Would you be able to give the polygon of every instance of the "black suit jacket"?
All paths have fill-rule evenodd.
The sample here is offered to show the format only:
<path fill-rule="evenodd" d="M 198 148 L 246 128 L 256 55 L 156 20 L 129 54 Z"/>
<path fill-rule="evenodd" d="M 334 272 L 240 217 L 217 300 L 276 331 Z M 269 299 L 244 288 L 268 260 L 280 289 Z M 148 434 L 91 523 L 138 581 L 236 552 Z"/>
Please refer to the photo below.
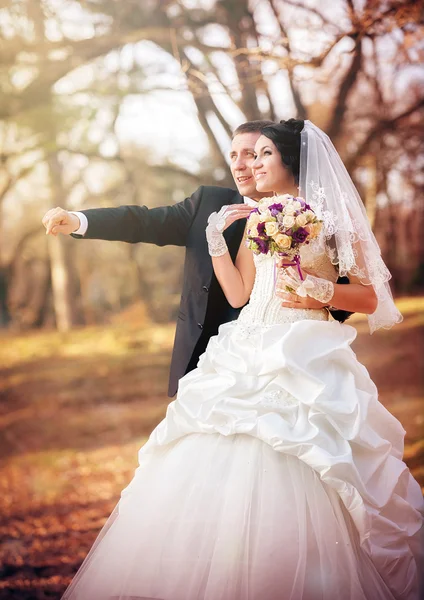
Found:
<path fill-rule="evenodd" d="M 199 357 L 206 348 L 209 338 L 217 333 L 219 325 L 237 318 L 241 309 L 233 309 L 228 303 L 214 274 L 205 234 L 208 216 L 215 211 L 219 211 L 222 206 L 243 202 L 242 196 L 232 189 L 208 186 L 202 186 L 192 195 L 181 202 L 173 205 L 149 209 L 145 206 L 123 206 L 115 208 L 90 209 L 82 211 L 88 218 L 88 229 L 84 236 L 70 234 L 75 238 L 111 240 L 132 243 L 144 242 L 162 246 L 167 245 L 186 246 L 186 251 L 182 293 L 171 364 L 168 395 L 172 397 L 176 393 L 179 379 L 187 372 L 196 367 Z M 231 257 L 235 260 L 244 232 L 245 220 L 240 220 L 233 223 L 224 233 Z"/>

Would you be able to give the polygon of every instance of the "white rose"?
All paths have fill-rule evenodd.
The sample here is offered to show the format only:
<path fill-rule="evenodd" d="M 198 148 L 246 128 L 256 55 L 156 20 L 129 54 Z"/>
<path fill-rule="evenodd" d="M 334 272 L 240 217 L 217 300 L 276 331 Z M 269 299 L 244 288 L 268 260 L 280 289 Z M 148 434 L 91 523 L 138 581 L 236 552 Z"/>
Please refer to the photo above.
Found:
<path fill-rule="evenodd" d="M 277 244 L 281 249 L 286 250 L 290 248 L 291 246 L 291 239 L 289 236 L 279 233 L 281 234 L 276 235 L 274 239 Z"/>
<path fill-rule="evenodd" d="M 257 225 L 261 220 L 261 216 L 257 213 L 252 213 L 249 217 L 248 222 L 249 226 L 252 225 Z"/>
<path fill-rule="evenodd" d="M 307 222 L 307 218 L 305 214 L 301 213 L 296 218 L 296 225 L 302 227 L 304 227 L 305 226 Z"/>
<path fill-rule="evenodd" d="M 287 215 L 293 215 L 295 211 L 295 207 L 294 209 L 293 203 L 289 203 L 291 204 L 287 204 L 284 209 L 284 214 Z"/>
<path fill-rule="evenodd" d="M 315 216 L 314 212 L 308 209 L 308 210 L 304 213 L 309 223 L 310 222 L 315 218 Z"/>
<path fill-rule="evenodd" d="M 274 203 L 274 198 L 270 198 L 266 197 L 268 198 L 263 198 L 259 201 L 258 206 L 259 211 L 261 214 L 265 212 L 268 208 L 270 205 Z"/>
<path fill-rule="evenodd" d="M 275 221 L 273 222 L 267 222 L 265 225 L 265 231 L 268 236 L 275 236 L 278 232 L 278 225 Z"/>
<path fill-rule="evenodd" d="M 293 202 L 293 208 L 294 206 L 295 210 L 300 210 L 302 206 L 300 202 L 296 201 Z"/>
<path fill-rule="evenodd" d="M 258 206 L 258 209 L 261 214 L 265 213 L 268 209 L 268 203 L 261 201 Z"/>
<path fill-rule="evenodd" d="M 255 224 L 254 224 L 250 226 L 248 230 L 248 235 L 251 237 L 258 237 L 257 225 Z"/>
<path fill-rule="evenodd" d="M 267 222 L 274 222 L 275 220 L 270 211 L 267 209 L 262 215 L 262 216 L 261 220 L 266 223 Z"/>
<path fill-rule="evenodd" d="M 285 215 L 283 219 L 283 223 L 284 227 L 290 228 L 290 227 L 294 226 L 295 222 L 295 220 L 294 216 L 289 215 Z"/>

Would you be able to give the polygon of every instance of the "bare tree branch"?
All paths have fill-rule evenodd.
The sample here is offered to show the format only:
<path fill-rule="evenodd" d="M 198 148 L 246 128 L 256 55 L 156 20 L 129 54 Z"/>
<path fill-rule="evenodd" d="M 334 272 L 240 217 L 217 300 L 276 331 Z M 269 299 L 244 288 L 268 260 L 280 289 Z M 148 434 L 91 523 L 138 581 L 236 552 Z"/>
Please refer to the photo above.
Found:
<path fill-rule="evenodd" d="M 8 175 L 6 183 L 2 190 L 0 192 L 0 205 L 8 193 L 19 181 L 23 179 L 34 169 L 36 165 L 40 161 L 36 161 L 35 163 L 21 170 L 17 175 L 13 176 L 9 174 Z"/>
<path fill-rule="evenodd" d="M 192 181 L 194 185 L 199 185 L 203 182 L 204 184 L 204 177 L 190 172 L 175 165 L 169 164 L 163 165 L 153 165 L 148 167 L 153 171 L 163 175 L 169 174 L 182 176 Z"/>
<path fill-rule="evenodd" d="M 133 160 L 135 164 L 140 164 L 136 157 L 130 156 L 127 157 L 122 155 L 121 152 L 109 157 L 105 157 L 95 150 L 78 150 L 65 147 L 63 148 L 58 148 L 57 151 L 77 155 L 108 162 L 118 162 L 125 166 L 128 173 L 128 163 Z M 149 169 L 156 172 L 183 176 L 184 177 L 192 181 L 196 184 L 200 184 L 202 178 L 198 175 L 171 163 L 169 163 L 162 165 L 147 165 Z"/>
<path fill-rule="evenodd" d="M 289 67 L 287 69 L 290 87 L 293 99 L 296 109 L 297 117 L 301 119 L 307 119 L 307 111 L 301 99 L 299 92 L 294 85 L 293 78 L 293 68 Z M 269 2 L 275 18 L 279 26 L 282 37 L 284 41 L 283 44 L 289 57 L 291 53 L 290 41 L 281 17 L 278 10 L 276 0 L 269 0 Z"/>
<path fill-rule="evenodd" d="M 349 170 L 353 169 L 358 160 L 365 152 L 370 145 L 373 139 L 380 136 L 384 133 L 393 129 L 401 120 L 406 118 L 415 112 L 424 107 L 424 99 L 422 98 L 409 108 L 394 118 L 381 120 L 376 123 L 369 131 L 367 135 L 362 142 L 357 148 L 354 153 L 347 157 L 345 161 L 346 168 Z"/>
<path fill-rule="evenodd" d="M 335 106 L 329 128 L 327 132 L 330 138 L 335 139 L 339 135 L 347 108 L 347 99 L 356 81 L 362 65 L 362 45 L 359 40 L 356 44 L 353 54 L 353 59 L 349 68 L 346 73 L 339 90 L 337 101 Z"/>
<path fill-rule="evenodd" d="M 248 120 L 258 119 L 261 114 L 258 104 L 257 96 L 255 87 L 251 85 L 253 79 L 257 83 L 263 78 L 259 64 L 255 64 L 252 58 L 257 58 L 254 56 L 249 56 L 249 52 L 242 52 L 238 53 L 237 49 L 247 49 L 249 44 L 249 34 L 254 28 L 254 23 L 253 16 L 249 8 L 247 0 L 238 0 L 237 4 L 231 0 L 221 0 L 219 5 L 220 11 L 224 14 L 233 50 L 236 51 L 231 53 L 236 71 L 241 95 L 241 107 L 244 114 Z"/>
<path fill-rule="evenodd" d="M 307 60 L 301 59 L 295 59 L 291 56 L 282 56 L 276 52 L 263 50 L 261 47 L 247 48 L 243 47 L 229 50 L 227 54 L 234 58 L 241 55 L 251 56 L 260 61 L 271 60 L 275 61 L 280 68 L 293 70 L 297 66 L 304 66 L 314 68 L 320 67 L 333 49 L 340 41 L 342 39 L 348 36 L 356 36 L 356 33 L 352 32 L 348 34 L 345 33 L 338 35 L 320 55 L 311 58 Z"/>
<path fill-rule="evenodd" d="M 307 6 L 301 3 L 296 0 L 283 0 L 284 4 L 292 6 L 308 12 L 315 15 L 319 17 L 323 23 L 331 26 L 335 28 L 336 30 L 341 31 L 338 25 L 329 20 L 317 9 L 311 6 Z"/>
<path fill-rule="evenodd" d="M 15 94 L 3 94 L 3 99 L 0 108 L 0 119 L 7 119 L 16 115 L 23 111 L 36 106 L 49 100 L 53 85 L 74 69 L 100 57 L 115 49 L 131 43 L 136 43 L 143 40 L 148 40 L 161 45 L 174 43 L 176 34 L 168 28 L 158 28 L 148 27 L 118 35 L 107 35 L 97 38 L 75 42 L 63 43 L 58 47 L 68 51 L 68 57 L 59 61 L 50 61 L 43 72 L 43 77 L 38 77 L 23 90 Z M 194 42 L 197 48 L 205 52 L 222 51 L 227 51 L 229 48 L 218 46 L 211 46 Z M 180 36 L 176 39 L 182 44 L 187 45 L 187 40 Z"/>
<path fill-rule="evenodd" d="M 228 123 L 216 105 L 208 90 L 207 83 L 204 78 L 198 71 L 188 56 L 186 52 L 184 52 L 185 59 L 189 67 L 187 73 L 189 87 L 193 92 L 193 96 L 198 110 L 204 114 L 207 123 L 207 114 L 213 112 L 229 137 L 232 135 L 232 131 Z M 197 78 L 198 85 L 205 93 L 201 96 L 197 94 L 197 87 L 195 82 L 193 90 L 193 77 Z M 208 125 L 206 132 L 209 138 L 209 132 L 213 132 Z M 215 149 L 219 148 L 219 146 L 216 142 Z"/>
<path fill-rule="evenodd" d="M 8 279 L 11 275 L 11 270 L 13 270 L 15 262 L 19 257 L 21 253 L 23 248 L 29 239 L 37 235 L 41 235 L 44 231 L 43 227 L 40 225 L 34 228 L 28 230 L 23 233 L 16 245 L 14 250 L 11 254 L 10 258 L 9 263 L 4 266 L 9 272 Z"/>

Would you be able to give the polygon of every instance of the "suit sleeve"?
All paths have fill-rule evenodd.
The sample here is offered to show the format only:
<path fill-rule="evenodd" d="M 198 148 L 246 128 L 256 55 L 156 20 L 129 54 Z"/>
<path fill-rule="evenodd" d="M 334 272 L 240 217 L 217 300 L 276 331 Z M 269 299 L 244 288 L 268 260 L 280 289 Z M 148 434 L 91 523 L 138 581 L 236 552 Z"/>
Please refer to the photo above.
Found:
<path fill-rule="evenodd" d="M 173 205 L 148 209 L 146 206 L 130 205 L 113 208 L 105 208 L 89 209 L 81 211 L 87 217 L 88 227 L 84 236 L 70 234 L 77 239 L 99 239 L 132 243 L 144 242 L 161 246 L 168 245 L 185 246 L 188 233 L 198 210 L 204 187 L 200 187 L 195 193 L 181 202 Z"/>

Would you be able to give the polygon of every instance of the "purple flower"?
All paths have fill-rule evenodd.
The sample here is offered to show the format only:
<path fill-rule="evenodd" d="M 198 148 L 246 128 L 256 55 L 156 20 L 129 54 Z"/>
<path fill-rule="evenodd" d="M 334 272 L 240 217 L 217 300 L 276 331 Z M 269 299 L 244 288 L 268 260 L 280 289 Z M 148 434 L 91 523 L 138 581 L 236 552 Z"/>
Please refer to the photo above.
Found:
<path fill-rule="evenodd" d="M 269 242 L 260 238 L 253 238 L 254 241 L 258 246 L 260 253 L 265 254 L 268 252 L 269 246 Z"/>
<path fill-rule="evenodd" d="M 281 203 L 277 203 L 269 206 L 268 209 L 273 217 L 275 217 L 282 212 L 283 208 L 282 204 Z"/>
<path fill-rule="evenodd" d="M 309 234 L 307 230 L 303 227 L 299 227 L 296 231 L 293 232 L 292 236 L 293 242 L 301 244 L 302 243 L 304 243 Z"/>
<path fill-rule="evenodd" d="M 259 222 L 257 225 L 257 230 L 259 235 L 264 235 L 265 233 L 265 223 L 263 222 Z"/>

